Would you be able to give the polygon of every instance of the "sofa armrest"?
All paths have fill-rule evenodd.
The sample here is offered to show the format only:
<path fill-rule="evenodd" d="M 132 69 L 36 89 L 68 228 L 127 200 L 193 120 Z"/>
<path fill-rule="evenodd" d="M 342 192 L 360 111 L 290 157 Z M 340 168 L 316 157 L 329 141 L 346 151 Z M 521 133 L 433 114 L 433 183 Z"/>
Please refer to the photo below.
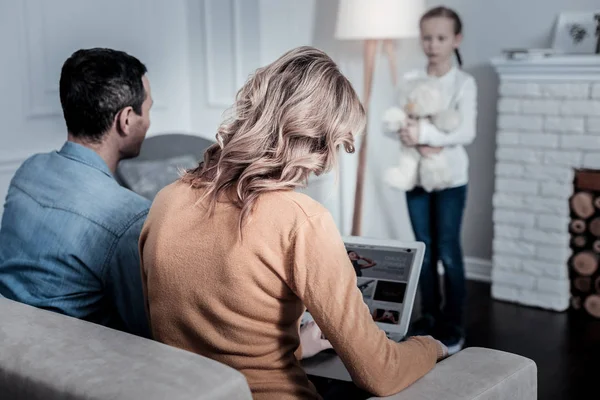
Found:
<path fill-rule="evenodd" d="M 182 400 L 219 399 L 250 400 L 252 397 L 245 378 L 241 373 L 225 365 L 199 355 L 98 325 L 0 298 L 0 391 L 2 399 L 84 400 L 93 399 L 159 399 Z"/>
<path fill-rule="evenodd" d="M 383 398 L 390 400 L 434 400 L 438 399 L 453 400 L 498 400 L 503 399 L 526 400 L 537 400 L 537 367 L 533 361 L 524 357 L 513 354 L 495 350 L 480 348 L 468 348 L 439 363 L 433 370 L 409 387 L 398 394 Z"/>

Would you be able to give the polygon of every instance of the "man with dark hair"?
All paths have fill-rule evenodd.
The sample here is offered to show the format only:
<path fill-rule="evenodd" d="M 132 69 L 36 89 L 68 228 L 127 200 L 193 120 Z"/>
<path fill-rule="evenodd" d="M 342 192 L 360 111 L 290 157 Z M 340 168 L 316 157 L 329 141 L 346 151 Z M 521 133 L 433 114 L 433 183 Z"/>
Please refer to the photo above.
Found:
<path fill-rule="evenodd" d="M 150 205 L 149 201 L 119 185 L 113 175 L 120 160 L 137 156 L 150 124 L 149 113 L 153 102 L 145 66 L 137 59 L 123 52 L 96 48 L 76 51 L 63 65 L 60 80 L 60 98 L 69 138 L 61 150 L 32 156 L 18 169 L 9 187 L 0 231 L 0 292 L 7 298 L 147 337 L 149 330 L 143 299 L 139 262 L 138 239 Z"/>

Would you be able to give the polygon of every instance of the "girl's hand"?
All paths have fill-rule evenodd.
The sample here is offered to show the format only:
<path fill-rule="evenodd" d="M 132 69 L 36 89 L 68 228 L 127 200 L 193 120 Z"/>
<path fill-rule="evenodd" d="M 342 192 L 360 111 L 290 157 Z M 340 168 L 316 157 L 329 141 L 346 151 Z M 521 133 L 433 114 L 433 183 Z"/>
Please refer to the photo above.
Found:
<path fill-rule="evenodd" d="M 309 321 L 300 328 L 300 341 L 302 352 L 302 359 L 311 357 L 324 350 L 332 348 L 331 344 L 328 340 L 324 339 L 321 330 L 314 321 Z"/>
<path fill-rule="evenodd" d="M 418 145 L 419 133 L 419 125 L 417 120 L 410 118 L 406 122 L 406 127 L 400 131 L 400 138 L 403 144 L 410 147 Z"/>
<path fill-rule="evenodd" d="M 443 147 L 433 147 L 425 145 L 420 145 L 422 146 L 418 146 L 418 150 L 422 157 L 428 157 L 432 155 L 437 154 L 442 151 Z"/>

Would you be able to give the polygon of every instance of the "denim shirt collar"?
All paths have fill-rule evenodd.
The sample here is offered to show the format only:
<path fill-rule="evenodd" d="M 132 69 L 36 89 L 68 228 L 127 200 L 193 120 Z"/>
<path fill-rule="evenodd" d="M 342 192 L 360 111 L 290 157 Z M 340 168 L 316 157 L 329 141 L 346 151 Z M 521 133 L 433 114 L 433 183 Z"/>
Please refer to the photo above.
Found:
<path fill-rule="evenodd" d="M 108 176 L 114 179 L 114 176 L 103 159 L 93 150 L 79 144 L 69 141 L 67 141 L 58 153 L 59 154 L 65 157 L 84 164 L 96 169 L 102 172 Z"/>

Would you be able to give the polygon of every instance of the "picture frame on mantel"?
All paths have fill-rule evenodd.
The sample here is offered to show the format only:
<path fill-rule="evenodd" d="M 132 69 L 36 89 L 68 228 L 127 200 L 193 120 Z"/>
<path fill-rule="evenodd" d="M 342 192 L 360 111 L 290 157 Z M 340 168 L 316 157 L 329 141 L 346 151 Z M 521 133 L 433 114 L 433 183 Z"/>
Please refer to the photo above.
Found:
<path fill-rule="evenodd" d="M 600 8 L 599 10 L 571 12 L 566 12 L 560 13 L 556 21 L 552 48 L 558 53 L 567 54 L 596 54 L 600 53 Z"/>

